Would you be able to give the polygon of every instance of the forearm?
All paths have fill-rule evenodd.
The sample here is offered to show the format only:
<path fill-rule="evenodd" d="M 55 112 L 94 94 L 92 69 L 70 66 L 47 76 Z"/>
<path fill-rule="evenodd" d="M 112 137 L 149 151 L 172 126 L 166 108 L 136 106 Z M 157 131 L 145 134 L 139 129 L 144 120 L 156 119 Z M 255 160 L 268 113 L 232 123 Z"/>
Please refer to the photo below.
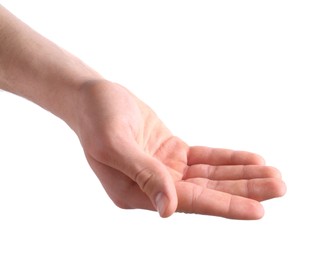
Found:
<path fill-rule="evenodd" d="M 40 35 L 10 13 L 0 5 L 0 88 L 26 98 L 37 104 L 63 119 L 70 125 L 74 124 L 75 98 L 79 87 L 89 81 L 101 79 L 100 75 L 87 66 L 77 58 L 63 50 L 47 39 Z"/>

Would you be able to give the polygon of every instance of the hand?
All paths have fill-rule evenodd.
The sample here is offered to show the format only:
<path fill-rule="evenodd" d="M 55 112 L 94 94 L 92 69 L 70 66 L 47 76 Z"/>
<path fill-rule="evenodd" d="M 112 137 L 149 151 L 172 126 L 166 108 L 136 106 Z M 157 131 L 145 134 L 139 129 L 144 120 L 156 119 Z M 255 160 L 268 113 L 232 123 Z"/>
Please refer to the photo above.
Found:
<path fill-rule="evenodd" d="M 280 174 L 275 168 L 264 166 L 263 159 L 259 156 L 249 152 L 203 147 L 190 147 L 170 132 L 149 107 L 120 85 L 105 81 L 96 81 L 85 85 L 79 89 L 78 99 L 77 126 L 74 128 L 80 140 L 86 155 L 87 160 L 110 197 L 117 206 L 126 209 L 141 208 L 139 209 L 157 210 L 162 217 L 168 217 L 176 211 L 211 215 L 237 219 L 257 219 L 263 217 L 263 209 L 259 201 L 281 196 L 285 193 L 285 185 L 281 179 Z"/>

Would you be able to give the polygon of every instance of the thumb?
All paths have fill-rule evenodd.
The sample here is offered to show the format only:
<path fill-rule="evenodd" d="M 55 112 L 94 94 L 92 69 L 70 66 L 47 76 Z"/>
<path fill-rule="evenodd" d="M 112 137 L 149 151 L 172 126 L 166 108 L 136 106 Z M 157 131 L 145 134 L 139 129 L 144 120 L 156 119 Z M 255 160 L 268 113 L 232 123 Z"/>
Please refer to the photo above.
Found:
<path fill-rule="evenodd" d="M 174 182 L 172 177 L 169 171 L 165 165 L 161 162 L 155 158 L 148 154 L 138 149 L 136 149 L 129 158 L 129 162 L 125 166 L 123 172 L 129 177 L 137 183 L 142 191 L 146 193 L 153 205 L 160 215 L 162 217 L 168 217 L 176 211 L 178 202 L 176 190 Z"/>

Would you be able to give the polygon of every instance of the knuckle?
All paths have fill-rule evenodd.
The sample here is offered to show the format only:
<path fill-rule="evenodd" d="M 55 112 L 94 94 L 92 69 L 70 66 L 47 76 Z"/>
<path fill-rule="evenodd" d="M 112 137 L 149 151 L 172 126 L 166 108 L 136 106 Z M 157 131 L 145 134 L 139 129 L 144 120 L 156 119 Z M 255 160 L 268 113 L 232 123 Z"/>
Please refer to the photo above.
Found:
<path fill-rule="evenodd" d="M 154 172 L 150 169 L 148 168 L 144 168 L 140 170 L 134 175 L 134 181 L 138 184 L 142 191 L 146 191 L 148 187 L 151 182 L 151 181 L 154 177 Z"/>

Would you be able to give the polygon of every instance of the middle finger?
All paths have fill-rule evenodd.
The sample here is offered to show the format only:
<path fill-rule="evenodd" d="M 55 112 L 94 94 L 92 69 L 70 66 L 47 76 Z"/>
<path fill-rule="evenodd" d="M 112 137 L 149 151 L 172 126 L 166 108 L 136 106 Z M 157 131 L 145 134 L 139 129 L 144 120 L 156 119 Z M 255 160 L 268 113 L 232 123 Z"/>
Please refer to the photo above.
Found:
<path fill-rule="evenodd" d="M 215 166 L 203 164 L 197 164 L 188 167 L 184 175 L 184 179 L 195 178 L 206 178 L 212 180 L 233 180 L 244 179 L 265 178 L 281 178 L 281 174 L 276 168 L 268 166 L 256 165 L 233 165 Z"/>

